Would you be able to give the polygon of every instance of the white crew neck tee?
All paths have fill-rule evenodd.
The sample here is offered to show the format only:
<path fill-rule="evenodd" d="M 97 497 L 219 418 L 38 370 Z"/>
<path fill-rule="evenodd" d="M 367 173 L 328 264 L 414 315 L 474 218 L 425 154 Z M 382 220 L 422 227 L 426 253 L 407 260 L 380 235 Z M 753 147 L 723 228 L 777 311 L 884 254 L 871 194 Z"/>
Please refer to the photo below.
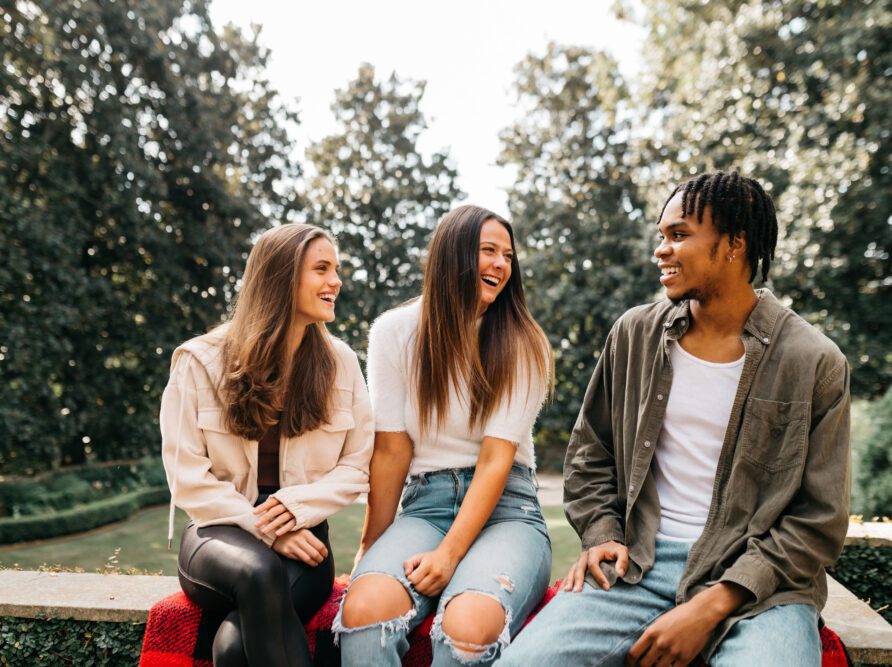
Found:
<path fill-rule="evenodd" d="M 533 469 L 535 465 L 531 432 L 547 390 L 546 380 L 533 373 L 531 379 L 520 368 L 512 397 L 504 397 L 485 424 L 471 428 L 468 423 L 469 407 L 465 392 L 451 388 L 448 413 L 440 428 L 433 427 L 422 435 L 419 423 L 415 393 L 412 389 L 414 382 L 414 350 L 421 310 L 420 299 L 386 312 L 376 320 L 370 331 L 367 364 L 368 383 L 377 432 L 406 432 L 413 443 L 413 457 L 409 471 L 412 475 L 443 469 L 470 467 L 476 464 L 483 437 L 488 436 L 510 441 L 517 446 L 515 463 Z"/>
<path fill-rule="evenodd" d="M 681 541 L 695 541 L 702 533 L 711 503 L 716 470 L 745 358 L 727 363 L 707 362 L 685 351 L 676 340 L 670 343 L 670 361 L 674 372 L 662 428 L 654 455 L 654 472 L 661 513 L 657 538 Z"/>

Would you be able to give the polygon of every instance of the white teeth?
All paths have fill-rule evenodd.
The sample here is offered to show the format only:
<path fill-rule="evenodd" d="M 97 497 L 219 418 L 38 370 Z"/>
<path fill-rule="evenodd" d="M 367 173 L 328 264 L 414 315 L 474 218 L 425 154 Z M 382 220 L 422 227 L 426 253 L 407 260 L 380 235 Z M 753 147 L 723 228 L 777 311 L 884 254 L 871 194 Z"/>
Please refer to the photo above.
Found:
<path fill-rule="evenodd" d="M 328 295 L 320 295 L 320 297 L 319 298 L 325 301 L 330 303 L 334 303 L 336 298 L 334 295 L 330 295 L 326 294 Z"/>
<path fill-rule="evenodd" d="M 499 279 L 491 276 L 481 276 L 482 280 L 489 285 L 496 286 L 500 283 Z"/>
<path fill-rule="evenodd" d="M 676 267 L 664 267 L 661 271 L 662 275 L 674 275 L 678 273 L 678 268 Z"/>

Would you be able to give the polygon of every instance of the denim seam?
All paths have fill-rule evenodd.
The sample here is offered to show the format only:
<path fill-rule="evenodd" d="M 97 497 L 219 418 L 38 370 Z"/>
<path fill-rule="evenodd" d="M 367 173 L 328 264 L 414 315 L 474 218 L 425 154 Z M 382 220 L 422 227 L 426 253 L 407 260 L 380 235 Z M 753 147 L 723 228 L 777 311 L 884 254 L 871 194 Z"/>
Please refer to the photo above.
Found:
<path fill-rule="evenodd" d="M 609 658 L 613 657 L 629 638 L 631 638 L 641 633 L 658 618 L 665 612 L 660 612 L 634 630 L 624 635 L 614 648 L 606 655 L 603 658 L 597 665 L 604 665 Z"/>

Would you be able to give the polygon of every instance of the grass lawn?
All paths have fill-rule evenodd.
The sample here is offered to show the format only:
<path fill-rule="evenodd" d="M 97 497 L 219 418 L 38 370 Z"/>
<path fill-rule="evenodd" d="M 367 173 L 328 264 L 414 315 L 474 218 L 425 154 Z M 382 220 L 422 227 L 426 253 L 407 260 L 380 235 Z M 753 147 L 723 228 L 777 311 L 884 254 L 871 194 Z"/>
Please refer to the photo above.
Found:
<path fill-rule="evenodd" d="M 173 549 L 168 551 L 166 542 L 168 509 L 164 506 L 145 509 L 128 520 L 85 533 L 38 542 L 0 547 L 0 567 L 7 568 L 36 569 L 42 566 L 61 566 L 68 569 L 80 568 L 87 572 L 100 571 L 108 567 L 116 567 L 123 571 L 136 570 L 153 574 L 176 575 L 176 558 L 178 542 L 175 538 Z M 365 509 L 365 505 L 353 505 L 340 512 L 329 520 L 331 541 L 336 560 L 336 573 L 349 572 L 358 543 Z M 547 522 L 553 545 L 553 557 L 552 579 L 564 576 L 571 562 L 579 554 L 579 540 L 566 521 L 561 507 L 544 507 L 543 511 Z M 176 521 L 176 537 L 178 537 L 187 520 L 185 514 L 178 510 Z"/>

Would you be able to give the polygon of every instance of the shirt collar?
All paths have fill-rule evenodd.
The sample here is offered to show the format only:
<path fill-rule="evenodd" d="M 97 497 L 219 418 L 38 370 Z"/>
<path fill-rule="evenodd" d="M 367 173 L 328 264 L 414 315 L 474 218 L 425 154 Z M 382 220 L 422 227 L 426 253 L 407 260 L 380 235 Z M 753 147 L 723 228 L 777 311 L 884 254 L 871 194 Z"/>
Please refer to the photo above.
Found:
<path fill-rule="evenodd" d="M 768 289 L 763 288 L 756 290 L 758 301 L 744 325 L 744 331 L 753 336 L 765 345 L 770 344 L 773 331 L 779 315 L 783 307 L 776 297 Z M 677 340 L 685 334 L 690 324 L 690 300 L 684 300 L 669 310 L 663 325 L 666 331 L 666 336 L 671 340 Z"/>

